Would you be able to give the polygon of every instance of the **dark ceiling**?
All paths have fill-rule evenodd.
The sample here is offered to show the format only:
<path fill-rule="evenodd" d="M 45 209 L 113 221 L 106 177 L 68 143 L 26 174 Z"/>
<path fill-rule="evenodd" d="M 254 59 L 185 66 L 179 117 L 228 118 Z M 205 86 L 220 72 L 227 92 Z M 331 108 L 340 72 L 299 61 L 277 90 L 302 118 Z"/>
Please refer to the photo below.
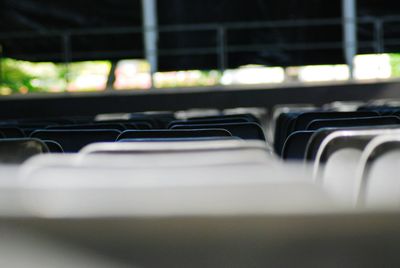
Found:
<path fill-rule="evenodd" d="M 39 61 L 90 60 L 103 59 L 144 58 L 142 37 L 140 33 L 125 31 L 126 27 L 141 27 L 141 0 L 87 0 L 83 1 L 69 0 L 0 0 L 0 42 L 3 47 L 4 56 L 28 60 Z M 224 64 L 228 67 L 234 67 L 246 64 L 280 65 L 284 66 L 332 63 L 343 63 L 341 44 L 342 33 L 340 25 L 323 26 L 318 24 L 307 27 L 276 27 L 249 29 L 227 29 L 226 34 Z M 341 1 L 311 0 L 304 1 L 292 0 L 203 0 L 199 1 L 177 0 L 158 0 L 159 22 L 161 26 L 184 24 L 210 24 L 221 25 L 233 22 L 241 22 L 245 24 L 262 21 L 276 21 L 289 20 L 296 23 L 304 19 L 335 19 L 341 16 Z M 214 69 L 221 66 L 221 59 L 217 55 L 219 41 L 217 31 L 211 28 L 202 31 L 162 32 L 159 39 L 160 55 L 160 70 L 201 69 Z M 398 14 L 400 6 L 399 1 L 358 0 L 359 17 L 368 17 Z M 359 35 L 361 41 L 360 52 L 373 52 L 375 48 L 373 41 L 374 33 L 372 25 L 360 25 Z M 385 38 L 391 38 L 398 36 L 400 23 L 385 24 Z M 79 30 L 79 34 L 73 34 L 66 39 L 59 35 L 66 30 Z M 31 32 L 36 34 L 31 36 L 5 36 L 17 32 Z M 399 51 L 399 45 L 386 45 L 386 51 Z M 109 28 L 123 27 L 119 33 L 110 34 Z M 68 53 L 62 53 L 66 46 Z M 318 48 L 318 43 L 324 46 Z"/>

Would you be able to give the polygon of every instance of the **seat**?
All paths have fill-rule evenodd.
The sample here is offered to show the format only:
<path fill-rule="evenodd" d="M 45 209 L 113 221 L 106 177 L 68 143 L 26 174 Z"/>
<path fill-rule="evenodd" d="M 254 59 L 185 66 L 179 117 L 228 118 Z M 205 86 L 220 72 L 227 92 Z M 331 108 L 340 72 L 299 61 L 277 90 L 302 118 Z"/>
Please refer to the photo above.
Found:
<path fill-rule="evenodd" d="M 317 211 L 319 206 L 332 205 L 331 201 L 321 189 L 310 181 L 309 174 L 301 167 L 289 165 L 284 166 L 279 162 L 269 165 L 262 163 L 227 163 L 199 165 L 196 161 L 189 165 L 183 161 L 174 162 L 175 166 L 159 166 L 157 161 L 154 166 L 147 156 L 147 165 L 141 167 L 136 165 L 129 156 L 124 156 L 128 161 L 122 161 L 117 154 L 116 161 L 108 156 L 108 165 L 101 161 L 102 166 L 96 161 L 79 163 L 79 155 L 66 155 L 56 156 L 48 155 L 47 157 L 33 159 L 23 167 L 22 178 L 25 183 L 26 204 L 31 210 L 48 217 L 84 217 L 90 215 L 94 217 L 164 216 L 212 215 L 221 217 L 226 216 L 260 213 L 287 213 L 299 211 L 306 212 Z M 130 166 L 120 167 L 121 161 Z M 98 159 L 98 154 L 90 156 Z M 212 162 L 203 157 L 204 161 Z M 219 157 L 221 161 L 225 158 Z"/>
<path fill-rule="evenodd" d="M 395 107 L 386 105 L 376 106 L 378 105 L 367 105 L 359 107 L 358 111 L 371 111 L 376 112 L 383 116 L 386 116 L 395 115 L 400 109 L 399 107 Z M 397 114 L 396 116 L 398 116 Z"/>
<path fill-rule="evenodd" d="M 133 121 L 135 122 L 125 123 L 124 124 L 127 129 L 132 129 L 145 130 L 149 130 L 153 128 L 151 124 L 147 122 L 143 122 Z"/>
<path fill-rule="evenodd" d="M 317 109 L 314 105 L 310 104 L 286 104 L 282 105 L 277 105 L 273 107 L 272 111 L 272 115 L 270 119 L 269 130 L 270 128 L 271 134 L 271 140 L 275 143 L 276 140 L 280 138 L 280 133 L 282 130 L 282 122 L 283 116 L 281 115 L 285 115 L 291 113 L 300 113 L 305 112 L 314 111 Z M 279 154 L 281 151 L 280 149 Z"/>
<path fill-rule="evenodd" d="M 69 153 L 73 152 L 77 152 L 85 146 L 91 143 L 100 142 L 112 142 L 116 141 L 121 132 L 116 130 L 39 130 L 32 133 L 31 137 L 46 141 L 55 141 L 61 145 L 65 152 Z"/>
<path fill-rule="evenodd" d="M 57 125 L 72 124 L 76 123 L 75 120 L 74 120 L 70 118 L 38 118 L 34 119 L 21 119 L 17 120 L 18 124 L 23 125 L 40 125 L 44 126 L 49 125 Z"/>
<path fill-rule="evenodd" d="M 365 105 L 365 102 L 359 101 L 334 101 L 336 102 L 329 103 L 322 106 L 323 109 L 327 111 L 345 112 L 349 112 L 358 111 L 358 110 L 361 106 Z"/>
<path fill-rule="evenodd" d="M 151 152 L 184 152 L 207 151 L 211 152 L 221 150 L 229 151 L 235 149 L 257 149 L 266 150 L 267 148 L 264 142 L 258 141 L 248 141 L 239 139 L 235 140 L 228 137 L 228 139 L 206 140 L 181 140 L 175 141 L 143 142 L 135 142 L 126 144 L 116 143 L 99 143 L 87 145 L 79 152 L 82 154 L 86 154 L 106 152 L 136 153 Z"/>
<path fill-rule="evenodd" d="M 400 161 L 400 130 L 395 133 L 383 134 L 372 139 L 363 152 L 359 165 L 357 175 L 357 187 L 356 191 L 357 195 L 355 200 L 358 207 L 374 209 L 398 209 L 400 206 L 400 188 L 399 173 Z"/>
<path fill-rule="evenodd" d="M 283 148 L 281 156 L 284 160 L 303 160 L 305 159 L 305 155 L 306 149 L 308 142 L 311 137 L 315 132 L 313 131 L 298 131 L 291 134 L 286 141 Z"/>
<path fill-rule="evenodd" d="M 133 120 L 140 117 L 147 118 L 152 120 L 156 123 L 154 129 L 161 128 L 166 128 L 170 122 L 176 120 L 175 114 L 172 112 L 147 112 L 143 113 L 132 113 L 130 119 Z"/>
<path fill-rule="evenodd" d="M 146 130 L 153 129 L 153 127 L 152 123 L 147 121 L 143 121 L 119 120 L 109 120 L 105 121 L 96 121 L 93 123 L 98 124 L 120 124 L 124 126 L 126 130 Z"/>
<path fill-rule="evenodd" d="M 394 125 L 387 125 L 383 126 L 378 126 L 360 127 L 356 127 L 334 128 L 323 128 L 316 131 L 315 132 L 310 139 L 307 145 L 305 157 L 307 161 L 314 161 L 316 158 L 321 145 L 326 138 L 331 134 L 337 131 L 364 131 L 375 130 L 379 132 L 380 133 L 379 131 L 390 130 L 395 130 L 399 128 L 400 126 Z M 324 158 L 320 160 L 325 162 Z"/>
<path fill-rule="evenodd" d="M 54 141 L 44 141 L 44 142 L 48 148 L 49 150 L 49 152 L 54 153 L 64 153 L 64 151 L 61 145 L 58 143 Z"/>
<path fill-rule="evenodd" d="M 147 113 L 135 113 L 131 114 L 113 115 L 98 115 L 95 120 L 96 122 L 111 123 L 111 122 L 116 123 L 143 123 L 151 126 L 151 129 L 163 129 L 167 127 L 170 122 L 176 120 L 176 119 L 173 113 L 168 113 L 149 112 Z"/>
<path fill-rule="evenodd" d="M 8 124 L 4 124 L 0 126 L 2 128 L 17 128 L 21 130 L 27 138 L 28 137 L 34 132 L 34 131 L 42 129 L 45 129 L 50 126 L 50 125 L 38 123 L 10 123 Z"/>
<path fill-rule="evenodd" d="M 353 148 L 358 150 L 363 151 L 369 142 L 374 138 L 380 135 L 395 133 L 400 133 L 400 129 L 395 128 L 391 129 L 382 128 L 370 129 L 361 128 L 361 129 L 353 128 L 355 129 L 333 129 L 329 131 L 324 133 L 322 142 L 321 142 L 316 155 L 314 165 L 314 174 L 320 173 L 318 170 L 322 169 L 322 164 L 326 162 L 332 154 L 341 149 L 346 148 Z"/>
<path fill-rule="evenodd" d="M 346 207 L 354 207 L 354 194 L 356 186 L 356 177 L 357 169 L 363 150 L 365 146 L 360 145 L 359 147 L 351 146 L 341 148 L 331 152 L 327 158 L 324 165 L 319 172 L 319 176 L 316 180 L 334 199 L 337 203 Z"/>
<path fill-rule="evenodd" d="M 219 137 L 231 137 L 232 135 L 227 131 L 223 129 L 214 128 L 212 129 L 203 129 L 181 130 L 176 129 L 170 130 L 132 130 L 124 131 L 117 139 L 118 141 L 125 140 L 129 140 L 136 139 L 140 140 L 147 139 L 161 139 L 192 138 L 196 138 Z"/>
<path fill-rule="evenodd" d="M 294 121 L 292 127 L 291 132 L 303 130 L 307 129 L 307 127 L 312 121 L 320 119 L 335 119 L 352 118 L 375 117 L 379 116 L 379 114 L 375 112 L 306 112 L 308 113 L 303 113 L 297 116 Z"/>
<path fill-rule="evenodd" d="M 310 138 L 307 144 L 305 152 L 305 160 L 309 162 L 314 161 L 316 157 L 321 144 L 325 139 L 328 136 L 333 132 L 341 130 L 340 128 L 325 128 L 313 131 L 314 133 Z"/>
<path fill-rule="evenodd" d="M 231 117 L 227 118 L 221 117 L 223 118 L 205 119 L 198 119 L 180 120 L 172 121 L 168 126 L 169 129 L 173 128 L 176 125 L 184 125 L 203 124 L 220 124 L 239 123 L 243 123 L 250 122 L 248 118 L 244 117 Z"/>
<path fill-rule="evenodd" d="M 241 117 L 239 118 L 244 118 L 250 122 L 260 124 L 260 122 L 258 118 L 252 114 L 248 113 L 244 114 L 239 114 L 223 115 L 207 116 L 203 116 L 191 117 L 187 119 L 191 121 L 200 120 L 204 120 L 223 119 L 227 119 L 236 118 Z"/>
<path fill-rule="evenodd" d="M 54 130 L 79 130 L 84 129 L 91 130 L 89 129 L 96 130 L 117 130 L 122 132 L 123 131 L 127 130 L 127 129 L 123 124 L 113 123 L 91 123 L 89 124 L 84 124 L 64 125 L 57 125 L 48 127 L 45 129 Z"/>
<path fill-rule="evenodd" d="M 224 129 L 228 131 L 232 135 L 244 139 L 266 140 L 264 133 L 262 129 L 258 124 L 254 123 L 235 123 L 233 124 L 206 124 L 184 125 L 176 125 L 171 128 L 174 130 L 183 130 L 206 129 Z"/>
<path fill-rule="evenodd" d="M 275 152 L 277 155 L 281 155 L 284 144 L 288 136 L 287 134 L 289 130 L 289 126 L 291 121 L 297 117 L 298 115 L 302 113 L 297 111 L 291 112 L 292 111 L 285 113 L 281 113 L 277 119 L 275 124 L 274 141 L 274 148 Z"/>
<path fill-rule="evenodd" d="M 335 130 L 327 135 L 321 144 L 314 163 L 313 172 L 313 176 L 315 180 L 328 189 L 340 201 L 347 205 L 354 204 L 354 195 L 356 187 L 357 170 L 362 157 L 363 152 L 371 140 L 380 135 L 390 133 L 400 133 L 399 129 L 350 129 L 345 130 Z"/>
<path fill-rule="evenodd" d="M 35 155 L 39 154 L 48 153 L 49 150 L 45 143 L 39 140 L 35 139 L 24 138 L 22 139 L 0 139 L 0 162 L 4 164 L 4 163 L 11 164 L 20 164 Z"/>
<path fill-rule="evenodd" d="M 332 119 L 351 118 L 374 117 L 380 116 L 375 112 L 339 112 L 316 111 L 312 112 L 299 113 L 290 115 L 287 121 L 281 137 L 281 142 L 284 142 L 291 133 L 298 131 L 306 130 L 308 126 L 312 121 L 320 119 Z"/>
<path fill-rule="evenodd" d="M 192 137 L 186 138 L 188 137 L 180 138 L 151 138 L 131 139 L 122 139 L 117 141 L 120 142 L 125 143 L 138 142 L 182 142 L 193 141 L 191 142 L 200 141 L 213 141 L 234 140 L 241 140 L 241 139 L 237 137 L 229 136 L 223 137 L 217 136 L 215 137 Z"/>
<path fill-rule="evenodd" d="M 209 140 L 207 141 L 189 141 L 167 142 L 139 142 L 123 144 L 119 143 L 100 143 L 89 145 L 81 150 L 79 160 L 79 164 L 103 165 L 117 167 L 121 168 L 126 167 L 146 167 L 150 168 L 169 167 L 207 166 L 212 167 L 217 165 L 248 164 L 263 164 L 270 167 L 275 161 L 270 152 L 262 141 L 226 140 Z M 112 155 L 112 163 L 110 163 L 110 155 Z M 95 155 L 99 157 L 89 156 Z"/>
<path fill-rule="evenodd" d="M 362 126 L 375 126 L 396 125 L 400 125 L 400 118 L 395 116 L 382 116 L 380 117 L 353 118 L 335 119 L 322 119 L 314 120 L 307 126 L 306 130 L 317 130 L 323 128 L 353 127 Z"/>
<path fill-rule="evenodd" d="M 25 133 L 19 128 L 15 127 L 1 127 L 0 125 L 0 131 L 6 139 L 7 138 L 22 138 L 26 137 Z"/>
<path fill-rule="evenodd" d="M 129 118 L 125 119 L 112 119 L 106 120 L 101 117 L 99 118 L 101 119 L 94 122 L 98 123 L 117 124 L 121 124 L 125 125 L 128 129 L 132 128 L 137 129 L 150 129 L 165 128 L 164 124 L 150 118 L 143 117 L 139 117 L 130 119 Z"/>

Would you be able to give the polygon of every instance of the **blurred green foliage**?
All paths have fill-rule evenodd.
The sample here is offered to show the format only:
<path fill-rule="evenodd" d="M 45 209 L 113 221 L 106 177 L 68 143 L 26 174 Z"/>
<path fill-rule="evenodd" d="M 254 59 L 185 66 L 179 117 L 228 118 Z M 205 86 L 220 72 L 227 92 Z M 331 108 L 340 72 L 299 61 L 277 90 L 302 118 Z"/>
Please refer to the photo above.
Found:
<path fill-rule="evenodd" d="M 40 89 L 34 86 L 32 82 L 37 77 L 29 73 L 21 68 L 19 62 L 11 59 L 2 59 L 1 66 L 1 81 L 2 83 L 0 87 L 5 89 L 2 90 L 8 89 L 9 93 L 24 93 L 25 91 L 29 92 L 33 92 L 40 91 Z"/>
<path fill-rule="evenodd" d="M 107 76 L 109 70 L 111 65 L 108 61 L 88 62 L 82 62 L 72 63 L 67 66 L 63 63 L 59 64 L 48 62 L 43 62 L 37 63 L 6 58 L 1 60 L 0 67 L 1 71 L 0 78 L 0 94 L 14 94 L 18 93 L 22 94 L 40 92 L 61 92 L 71 90 L 81 90 L 77 88 L 76 82 L 81 75 L 96 74 L 102 76 Z M 95 90 L 90 88 L 84 90 Z"/>
<path fill-rule="evenodd" d="M 392 70 L 392 77 L 400 77 L 400 54 L 390 54 L 390 58 Z"/>
<path fill-rule="evenodd" d="M 106 86 L 108 74 L 111 69 L 111 61 L 97 61 L 77 62 L 69 64 L 68 67 L 62 63 L 59 64 L 48 62 L 37 63 L 5 58 L 0 60 L 0 95 L 19 94 L 24 94 L 38 92 L 56 92 L 95 91 L 104 90 Z M 157 73 L 155 77 L 157 88 L 176 87 L 209 86 L 221 83 L 222 73 L 218 71 L 206 71 L 195 70 L 191 71 L 187 71 L 163 73 Z M 120 67 L 117 71 L 117 75 L 120 79 L 114 85 L 116 89 L 132 89 L 137 87 L 143 89 L 150 78 L 145 75 L 143 79 L 143 74 L 148 75 L 149 69 L 148 63 L 142 60 L 128 60 L 119 62 Z M 400 78 L 400 53 L 389 54 L 392 73 L 392 77 Z"/>

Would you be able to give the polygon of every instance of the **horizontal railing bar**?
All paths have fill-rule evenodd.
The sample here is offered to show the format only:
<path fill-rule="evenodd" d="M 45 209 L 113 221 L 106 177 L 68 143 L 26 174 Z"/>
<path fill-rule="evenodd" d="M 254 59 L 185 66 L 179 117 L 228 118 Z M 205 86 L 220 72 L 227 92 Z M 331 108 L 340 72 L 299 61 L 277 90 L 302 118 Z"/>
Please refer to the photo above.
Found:
<path fill-rule="evenodd" d="M 341 25 L 344 21 L 340 18 L 332 18 L 333 19 L 289 20 L 250 22 L 215 23 L 203 24 L 171 25 L 150 28 L 138 27 L 118 27 L 98 28 L 76 29 L 39 31 L 33 32 L 18 32 L 0 33 L 0 39 L 35 38 L 33 37 L 50 36 L 62 36 L 67 35 L 71 36 L 88 35 L 103 35 L 126 34 L 140 34 L 146 31 L 156 31 L 160 33 L 194 31 L 215 31 L 221 28 L 228 30 L 252 29 L 265 28 L 287 28 L 291 27 L 295 28 L 304 27 L 319 27 Z M 356 20 L 360 24 L 373 23 L 378 20 L 384 22 L 393 22 L 400 21 L 400 16 L 387 16 L 383 17 L 363 17 Z"/>

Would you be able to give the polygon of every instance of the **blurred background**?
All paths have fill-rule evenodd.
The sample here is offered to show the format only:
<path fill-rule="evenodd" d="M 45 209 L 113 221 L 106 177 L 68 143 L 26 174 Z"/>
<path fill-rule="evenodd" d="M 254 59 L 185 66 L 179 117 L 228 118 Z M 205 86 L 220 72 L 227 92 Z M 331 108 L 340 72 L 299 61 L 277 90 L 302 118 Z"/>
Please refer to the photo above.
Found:
<path fill-rule="evenodd" d="M 354 0 L 332 1 L 313 0 L 307 1 L 285 0 L 280 1 L 266 0 L 212 0 L 195 1 L 173 0 L 96 0 L 79 1 L 21 0 L 0 0 L 0 95 L 14 94 L 130 90 L 161 90 L 167 88 L 211 87 L 216 86 L 232 87 L 245 85 L 259 85 L 263 88 L 318 83 L 341 83 L 347 81 L 376 81 L 397 80 L 400 76 L 400 14 L 398 1 Z"/>

